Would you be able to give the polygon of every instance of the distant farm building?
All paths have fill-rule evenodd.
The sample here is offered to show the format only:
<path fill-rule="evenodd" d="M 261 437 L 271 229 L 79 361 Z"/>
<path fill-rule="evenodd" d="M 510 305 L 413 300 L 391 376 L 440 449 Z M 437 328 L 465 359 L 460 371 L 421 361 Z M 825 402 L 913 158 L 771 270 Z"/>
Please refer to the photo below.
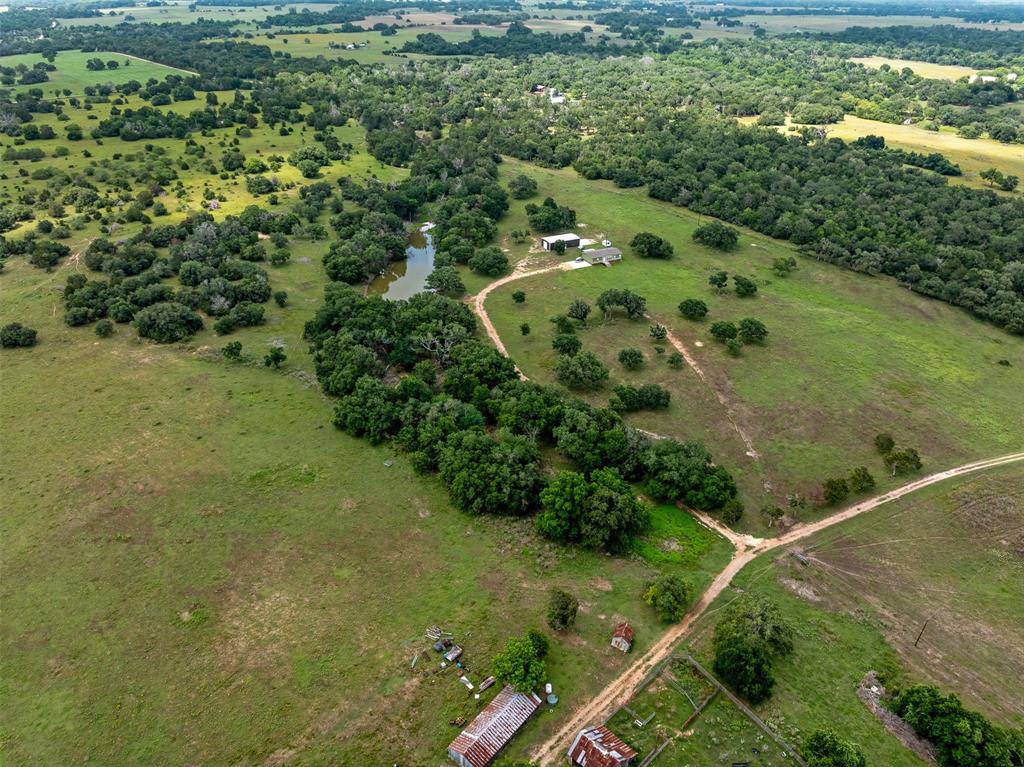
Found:
<path fill-rule="evenodd" d="M 541 698 L 534 693 L 518 693 L 510 686 L 506 686 L 448 746 L 448 756 L 462 767 L 487 767 L 502 749 L 541 705 Z"/>
<path fill-rule="evenodd" d="M 636 756 L 637 752 L 604 726 L 596 726 L 582 730 L 575 738 L 568 752 L 570 763 L 582 767 L 628 767 Z"/>
<path fill-rule="evenodd" d="M 614 630 L 610 644 L 613 647 L 625 653 L 630 651 L 634 638 L 634 630 L 628 623 L 624 622 L 617 625 Z"/>
<path fill-rule="evenodd" d="M 566 249 L 571 248 L 578 248 L 582 239 L 574 233 L 562 233 L 564 234 L 553 235 L 540 238 L 541 247 L 545 250 L 551 251 L 555 249 L 557 243 L 562 242 Z"/>
<path fill-rule="evenodd" d="M 622 260 L 622 250 L 612 247 L 607 247 L 598 249 L 583 251 L 582 258 L 591 264 L 612 264 L 610 263 Z"/>

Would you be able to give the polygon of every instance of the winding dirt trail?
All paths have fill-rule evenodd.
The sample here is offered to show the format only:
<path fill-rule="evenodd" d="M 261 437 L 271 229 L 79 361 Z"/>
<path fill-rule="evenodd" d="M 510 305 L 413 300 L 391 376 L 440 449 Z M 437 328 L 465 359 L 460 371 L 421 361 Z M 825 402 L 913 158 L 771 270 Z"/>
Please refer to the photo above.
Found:
<path fill-rule="evenodd" d="M 715 523 L 714 528 L 732 542 L 736 550 L 727 566 L 719 573 L 680 623 L 673 626 L 634 663 L 593 698 L 575 709 L 570 717 L 557 732 L 535 750 L 531 758 L 543 767 L 562 762 L 568 744 L 578 731 L 589 725 L 606 721 L 618 706 L 628 701 L 651 670 L 670 656 L 673 650 L 712 603 L 728 586 L 736 574 L 761 553 L 783 547 L 923 488 L 951 478 L 1024 460 L 1024 451 L 990 459 L 978 461 L 927 476 L 855 505 L 822 520 L 797 526 L 778 538 L 762 540 L 725 531 Z"/>
<path fill-rule="evenodd" d="M 555 271 L 567 271 L 573 269 L 572 262 L 564 262 L 553 266 L 532 270 L 516 268 L 512 273 L 488 284 L 477 294 L 471 298 L 471 305 L 475 313 L 481 321 L 489 338 L 503 355 L 508 356 L 507 350 L 486 311 L 484 303 L 488 296 L 494 289 L 513 281 Z M 523 380 L 529 380 L 517 367 L 517 371 Z"/>
<path fill-rule="evenodd" d="M 477 295 L 471 297 L 471 306 L 483 325 L 488 336 L 501 353 L 509 357 L 507 350 L 491 320 L 484 305 L 487 297 L 494 289 L 514 281 L 556 271 L 572 271 L 576 268 L 572 261 L 533 270 L 518 267 L 510 274 L 486 285 Z M 747 456 L 755 460 L 759 460 L 759 456 L 749 435 L 740 424 L 735 415 L 732 405 L 724 393 L 712 384 L 688 348 L 671 331 L 667 331 L 667 340 L 683 357 L 685 361 L 704 385 L 710 389 L 722 406 L 730 424 L 745 446 Z M 529 379 L 517 366 L 516 370 L 523 381 Z M 653 322 L 657 322 L 650 314 L 644 314 L 645 318 Z"/>

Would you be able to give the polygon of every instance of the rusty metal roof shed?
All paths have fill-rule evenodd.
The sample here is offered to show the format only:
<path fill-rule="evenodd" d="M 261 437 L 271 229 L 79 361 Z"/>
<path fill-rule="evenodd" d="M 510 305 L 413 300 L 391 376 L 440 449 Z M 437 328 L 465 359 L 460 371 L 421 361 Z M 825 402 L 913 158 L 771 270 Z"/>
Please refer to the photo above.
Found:
<path fill-rule="evenodd" d="M 462 767 L 486 767 L 541 705 L 541 698 L 534 693 L 518 693 L 510 686 L 506 686 L 448 746 L 448 756 Z"/>
<path fill-rule="evenodd" d="M 589 767 L 626 767 L 638 753 L 605 726 L 595 726 L 583 730 L 576 736 L 569 750 L 569 759 L 572 764 Z"/>

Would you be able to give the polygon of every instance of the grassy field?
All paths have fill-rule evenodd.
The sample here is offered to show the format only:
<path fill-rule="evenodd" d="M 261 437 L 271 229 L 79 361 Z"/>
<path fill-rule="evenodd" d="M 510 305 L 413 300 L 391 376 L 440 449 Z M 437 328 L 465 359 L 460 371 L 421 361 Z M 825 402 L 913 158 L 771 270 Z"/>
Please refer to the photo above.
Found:
<path fill-rule="evenodd" d="M 48 94 L 55 90 L 62 91 L 66 89 L 81 96 L 86 86 L 105 84 L 117 85 L 134 80 L 144 84 L 150 78 L 161 80 L 172 74 L 191 76 L 192 72 L 129 56 L 125 54 L 112 52 L 100 52 L 62 51 L 57 54 L 53 62 L 58 70 L 48 73 L 50 79 L 42 84 L 13 86 L 15 92 L 25 91 L 31 88 L 39 88 Z M 35 64 L 45 60 L 38 54 L 19 54 L 0 57 L 0 66 L 13 67 L 24 65 L 30 68 Z M 120 65 L 117 69 L 97 71 L 87 69 L 86 62 L 93 58 L 99 58 L 106 62 L 114 59 Z"/>
<path fill-rule="evenodd" d="M 851 141 L 869 135 L 877 135 L 885 138 L 887 145 L 905 150 L 926 153 L 938 152 L 954 163 L 958 164 L 964 174 L 958 177 L 948 177 L 949 183 L 961 183 L 977 188 L 994 188 L 979 177 L 980 171 L 995 167 L 1005 173 L 1024 178 L 1024 151 L 1019 144 L 1008 144 L 986 138 L 968 139 L 959 136 L 954 128 L 945 127 L 937 131 L 926 130 L 918 125 L 893 124 L 846 115 L 839 123 L 825 126 L 829 136 Z M 758 117 L 740 117 L 738 121 L 748 125 L 754 124 Z M 788 132 L 792 124 L 787 116 L 787 125 L 778 127 L 779 131 Z"/>
<path fill-rule="evenodd" d="M 796 648 L 792 656 L 777 663 L 775 695 L 757 711 L 791 743 L 799 743 L 814 728 L 828 724 L 862 745 L 871 764 L 913 767 L 922 763 L 886 733 L 855 693 L 866 671 L 877 670 L 891 682 L 928 682 L 959 694 L 967 705 L 1008 726 L 1022 726 L 1024 718 L 1019 682 L 1024 671 L 1024 501 L 1024 467 L 1016 465 L 933 486 L 803 541 L 800 547 L 811 560 L 806 568 L 786 552 L 767 555 L 747 567 L 701 621 L 689 645 L 707 659 L 711 631 L 720 607 L 743 592 L 772 598 L 796 628 Z M 917 647 L 914 642 L 927 620 L 927 626 Z"/>
<path fill-rule="evenodd" d="M 867 57 L 854 57 L 849 60 L 861 64 L 870 69 L 877 69 L 886 64 L 898 72 L 909 67 L 917 76 L 933 79 L 943 79 L 955 81 L 976 73 L 975 69 L 961 66 L 936 64 L 929 62 L 889 58 L 881 56 L 871 56 Z"/>
<path fill-rule="evenodd" d="M 60 25 L 77 26 L 97 25 L 104 26 L 112 26 L 126 22 L 126 16 L 131 16 L 127 23 L 190 23 L 199 18 L 217 21 L 236 21 L 252 24 L 283 12 L 270 5 L 252 7 L 208 6 L 197 7 L 194 11 L 189 9 L 190 2 L 175 2 L 173 0 L 166 5 L 157 7 L 145 7 L 127 6 L 119 8 L 103 9 L 101 17 L 83 17 L 59 20 Z M 334 5 L 322 3 L 282 3 L 288 9 L 295 8 L 297 12 L 307 9 L 314 12 L 330 10 Z"/>
<path fill-rule="evenodd" d="M 943 129 L 937 132 L 925 130 L 915 125 L 897 125 L 859 118 L 848 114 L 840 123 L 829 127 L 829 135 L 849 140 L 872 134 L 883 136 L 888 144 L 894 147 L 926 153 L 938 152 L 961 167 L 965 174 L 956 180 L 976 186 L 990 188 L 978 175 L 983 170 L 994 167 L 1005 173 L 1024 178 L 1024 146 L 1017 144 L 1006 144 L 990 139 L 966 139 L 957 135 L 954 129 Z"/>
<path fill-rule="evenodd" d="M 436 480 L 416 477 L 404 455 L 347 438 L 330 427 L 330 406 L 310 383 L 310 361 L 299 335 L 322 293 L 321 244 L 298 245 L 291 266 L 271 270 L 272 286 L 290 292 L 288 308 L 268 307 L 268 324 L 236 334 L 251 361 L 229 365 L 209 350 L 225 343 L 205 329 L 188 348 L 143 344 L 123 325 L 111 340 L 62 325 L 58 288 L 77 266 L 67 264 L 50 275 L 15 259 L 5 269 L 0 323 L 19 320 L 40 330 L 39 346 L 3 355 L 3 559 L 2 693 L 6 702 L 0 724 L 7 764 L 258 763 L 282 751 L 295 750 L 297 763 L 367 763 L 445 764 L 444 746 L 457 731 L 447 721 L 474 713 L 479 703 L 428 654 L 410 668 L 427 626 L 440 623 L 463 643 L 471 679 L 480 681 L 495 650 L 510 636 L 542 622 L 547 589 L 561 585 L 583 601 L 576 631 L 554 642 L 550 676 L 565 706 L 595 692 L 631 660 L 607 646 L 611 625 L 626 617 L 636 626 L 639 652 L 655 640 L 661 628 L 638 594 L 656 568 L 638 554 L 620 559 L 561 549 L 535 538 L 527 522 L 469 518 L 452 510 Z M 664 508 L 640 551 L 661 569 L 681 573 L 699 590 L 728 559 L 728 545 L 676 511 Z M 557 721 L 558 711 L 543 711 L 515 743 L 520 751 L 545 735 Z M 284 343 L 289 360 L 279 373 L 258 364 L 271 340 Z"/>
<path fill-rule="evenodd" d="M 867 465 L 884 488 L 901 481 L 888 478 L 871 442 L 876 432 L 891 431 L 899 443 L 918 447 L 928 471 L 1019 449 L 1024 420 L 1019 392 L 1024 391 L 1024 342 L 949 306 L 915 295 L 888 279 L 868 277 L 799 257 L 799 271 L 782 280 L 769 269 L 774 257 L 796 253 L 788 245 L 744 231 L 737 251 L 727 255 L 695 245 L 690 239 L 698 216 L 646 197 L 642 190 L 621 190 L 606 182 L 587 182 L 570 170 L 549 170 L 507 161 L 503 175 L 526 172 L 539 182 L 539 198 L 548 195 L 577 210 L 583 237 L 610 239 L 628 252 L 619 265 L 540 275 L 505 285 L 491 293 L 486 306 L 510 353 L 527 375 L 544 382 L 554 382 L 550 319 L 578 296 L 593 303 L 601 290 L 625 286 L 645 296 L 652 316 L 669 327 L 683 340 L 749 433 L 762 459 L 752 461 L 727 423 L 721 405 L 688 369 L 672 371 L 647 338 L 647 323 L 592 319 L 580 334 L 586 348 L 602 357 L 611 371 L 611 385 L 623 381 L 664 383 L 674 392 L 668 412 L 627 417 L 631 423 L 680 438 L 701 438 L 740 481 L 749 511 L 741 525 L 758 532 L 765 531 L 757 513 L 764 499 L 763 482 L 769 480 L 776 501 L 794 490 L 813 497 L 823 477 L 848 473 L 853 466 Z M 707 333 L 711 321 L 749 317 L 761 318 L 771 332 L 767 343 L 733 359 Z M 674 244 L 677 256 L 669 262 L 642 261 L 629 254 L 627 244 L 639 230 L 657 233 Z M 752 277 L 761 287 L 753 300 L 712 293 L 706 277 L 718 268 Z M 679 316 L 676 305 L 686 297 L 700 297 L 711 307 L 707 323 L 690 323 Z M 648 361 L 639 372 L 627 372 L 616 361 L 617 351 L 633 345 L 643 349 Z M 527 227 L 521 202 L 501 224 L 503 232 Z M 505 241 L 513 260 L 526 256 L 527 246 Z M 517 306 L 510 298 L 514 290 L 525 290 L 527 302 Z M 606 403 L 611 386 L 589 399 Z M 518 329 L 525 320 L 534 331 L 524 338 Z"/>
<path fill-rule="evenodd" d="M 785 34 L 795 32 L 837 32 L 855 26 L 868 27 L 953 25 L 962 27 L 994 30 L 1019 29 L 1024 28 L 1024 24 L 1002 23 L 996 24 L 966 23 L 957 18 L 949 17 L 902 16 L 898 15 L 872 16 L 851 14 L 837 15 L 795 15 L 773 14 L 740 16 L 736 18 L 745 24 L 759 24 L 772 34 Z"/>

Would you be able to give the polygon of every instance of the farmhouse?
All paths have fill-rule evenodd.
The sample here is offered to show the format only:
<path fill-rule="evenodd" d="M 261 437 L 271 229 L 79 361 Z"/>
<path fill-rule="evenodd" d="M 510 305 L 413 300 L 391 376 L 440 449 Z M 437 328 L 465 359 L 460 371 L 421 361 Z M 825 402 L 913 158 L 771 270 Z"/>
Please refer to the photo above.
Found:
<path fill-rule="evenodd" d="M 580 247 L 581 238 L 574 233 L 562 233 L 564 234 L 552 235 L 540 238 L 540 243 L 543 249 L 549 251 L 555 249 L 556 244 L 560 242 L 564 243 L 566 249 L 571 248 L 576 248 Z"/>
<path fill-rule="evenodd" d="M 637 752 L 604 726 L 596 726 L 582 730 L 575 738 L 568 752 L 570 763 L 582 767 L 628 767 L 636 756 Z"/>
<path fill-rule="evenodd" d="M 541 705 L 541 698 L 534 693 L 518 693 L 510 686 L 506 686 L 448 746 L 448 756 L 462 767 L 485 767 L 492 762 L 499 752 L 514 736 L 522 726 Z"/>
<path fill-rule="evenodd" d="M 628 623 L 624 622 L 617 625 L 614 631 L 610 642 L 611 646 L 624 652 L 629 652 L 634 638 L 634 630 Z"/>
<path fill-rule="evenodd" d="M 613 262 L 622 260 L 622 250 L 612 247 L 605 247 L 598 249 L 583 251 L 582 258 L 591 264 L 604 264 L 609 265 Z"/>

